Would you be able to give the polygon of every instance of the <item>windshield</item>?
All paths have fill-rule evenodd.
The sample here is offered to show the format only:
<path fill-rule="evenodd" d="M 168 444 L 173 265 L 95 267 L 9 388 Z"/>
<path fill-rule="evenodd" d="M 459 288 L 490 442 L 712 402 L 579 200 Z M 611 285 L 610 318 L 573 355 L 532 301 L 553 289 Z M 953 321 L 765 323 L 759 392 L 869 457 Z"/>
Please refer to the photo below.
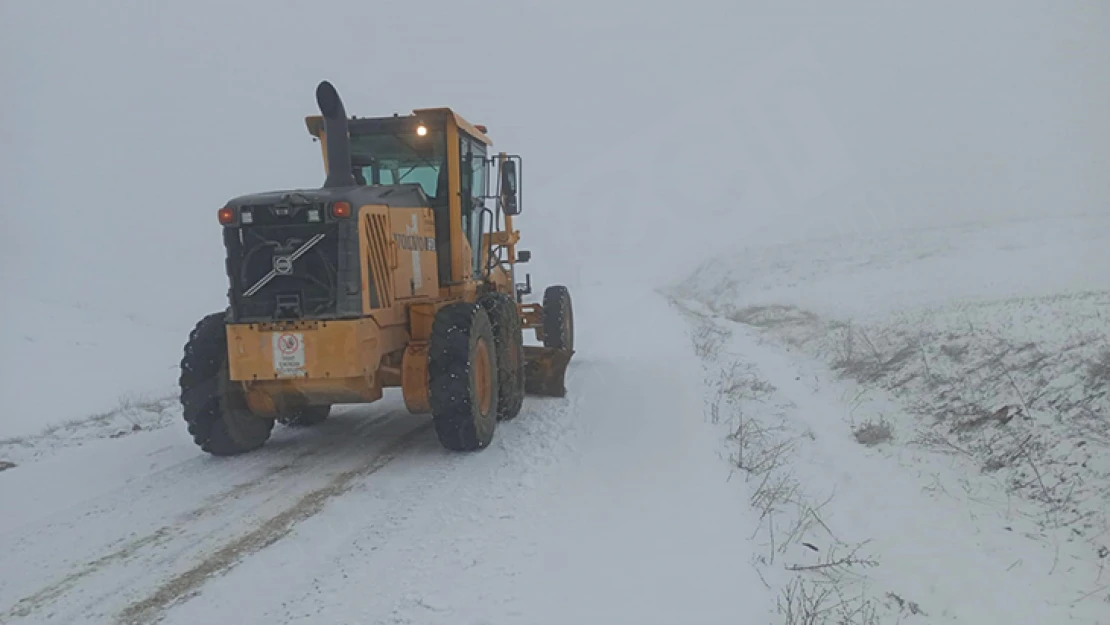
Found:
<path fill-rule="evenodd" d="M 434 199 L 441 195 L 446 199 L 446 189 L 440 190 L 440 184 L 446 186 L 446 161 L 445 136 L 443 131 L 430 129 L 425 136 L 403 132 L 392 132 L 385 130 L 351 136 L 352 165 L 358 183 L 370 185 L 379 184 L 384 185 L 412 183 L 420 184 L 427 195 Z"/>

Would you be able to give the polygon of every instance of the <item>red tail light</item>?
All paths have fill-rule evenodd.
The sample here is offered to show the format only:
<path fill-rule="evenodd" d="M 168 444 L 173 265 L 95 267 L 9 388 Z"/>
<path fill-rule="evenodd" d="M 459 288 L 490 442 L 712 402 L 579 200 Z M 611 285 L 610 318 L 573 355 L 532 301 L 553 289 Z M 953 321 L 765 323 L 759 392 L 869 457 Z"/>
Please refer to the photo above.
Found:
<path fill-rule="evenodd" d="M 235 210 L 229 207 L 225 207 L 218 210 L 218 217 L 219 223 L 223 225 L 228 225 L 234 223 L 235 219 Z"/>
<path fill-rule="evenodd" d="M 340 201 L 333 204 L 331 208 L 331 213 L 334 218 L 348 218 L 351 214 L 351 207 L 349 203 Z"/>

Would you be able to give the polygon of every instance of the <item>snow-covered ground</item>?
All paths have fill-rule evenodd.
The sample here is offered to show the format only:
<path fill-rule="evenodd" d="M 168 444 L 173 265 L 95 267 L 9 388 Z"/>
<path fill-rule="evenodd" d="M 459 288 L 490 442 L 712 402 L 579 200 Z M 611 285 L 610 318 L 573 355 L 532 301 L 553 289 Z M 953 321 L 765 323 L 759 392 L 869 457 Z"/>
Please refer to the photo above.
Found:
<path fill-rule="evenodd" d="M 320 428 L 300 432 L 282 428 L 262 451 L 231 459 L 208 458 L 191 446 L 172 402 L 127 405 L 115 423 L 103 416 L 0 446 L 0 455 L 18 465 L 1 473 L 0 623 L 150 623 L 240 622 L 526 623 L 603 622 L 912 623 L 1101 624 L 1110 620 L 1107 515 L 1106 338 L 1100 323 L 1110 286 L 1099 272 L 1075 275 L 1110 239 L 1110 219 L 1094 217 L 890 233 L 867 241 L 830 238 L 796 246 L 753 246 L 705 263 L 689 279 L 661 291 L 642 286 L 574 288 L 579 351 L 571 365 L 566 399 L 530 398 L 518 419 L 501 425 L 494 446 L 478 454 L 450 454 L 439 448 L 425 418 L 408 415 L 394 393 L 377 405 L 347 407 Z"/>
<path fill-rule="evenodd" d="M 567 399 L 529 399 L 521 416 L 501 426 L 494 446 L 478 454 L 451 454 L 440 448 L 425 418 L 407 415 L 395 394 L 372 406 L 348 408 L 321 427 L 306 432 L 281 429 L 263 451 L 232 459 L 211 459 L 194 448 L 178 423 L 118 438 L 97 439 L 30 461 L 0 475 L 5 514 L 0 516 L 0 621 L 7 623 L 202 622 L 314 623 L 323 622 L 457 623 L 680 622 L 697 613 L 699 622 L 730 623 L 738 609 L 764 622 L 774 608 L 755 571 L 745 564 L 758 519 L 735 490 L 702 418 L 703 382 L 679 313 L 652 291 L 591 289 L 575 293 L 579 350 L 569 372 Z M 629 306 L 638 310 L 644 325 L 608 323 Z M 658 328 L 646 342 L 644 328 Z"/>
<path fill-rule="evenodd" d="M 166 320 L 90 305 L 58 295 L 55 299 L 7 294 L 4 306 L 6 323 L 0 331 L 0 387 L 4 410 L 0 414 L 0 446 L 14 439 L 54 434 L 60 445 L 71 439 L 74 427 L 86 433 L 89 425 L 98 424 L 114 433 L 145 418 L 136 408 L 175 396 L 178 364 L 189 325 L 174 326 Z M 101 417 L 89 423 L 92 414 Z"/>
<path fill-rule="evenodd" d="M 866 556 L 834 568 L 838 582 L 869 583 L 857 605 L 882 611 L 894 595 L 915 603 L 929 622 L 1102 623 L 1110 619 L 1110 542 L 1110 336 L 1105 317 L 1110 299 L 1110 276 L 1100 264 L 1110 243 L 1110 217 L 1087 217 L 895 232 L 877 238 L 835 237 L 786 246 L 754 246 L 705 262 L 687 281 L 671 291 L 692 318 L 694 343 L 719 391 L 710 402 L 710 418 L 729 432 L 734 463 L 752 485 L 752 502 L 764 510 L 766 553 L 758 557 L 760 567 L 806 542 L 822 549 L 810 555 L 811 563 L 821 562 L 833 544 L 844 550 L 864 542 Z M 779 582 L 785 589 L 811 582 L 812 570 Z"/>

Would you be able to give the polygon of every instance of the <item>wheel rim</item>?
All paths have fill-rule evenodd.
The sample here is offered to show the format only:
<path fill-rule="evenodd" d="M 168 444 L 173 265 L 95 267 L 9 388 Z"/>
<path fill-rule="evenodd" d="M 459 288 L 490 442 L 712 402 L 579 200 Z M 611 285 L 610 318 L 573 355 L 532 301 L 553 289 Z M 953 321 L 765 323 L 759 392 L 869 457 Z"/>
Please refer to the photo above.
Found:
<path fill-rule="evenodd" d="M 479 340 L 477 345 L 474 363 L 476 369 L 475 378 L 479 411 L 483 416 L 490 412 L 492 401 L 492 385 L 491 364 L 488 347 L 485 340 Z"/>

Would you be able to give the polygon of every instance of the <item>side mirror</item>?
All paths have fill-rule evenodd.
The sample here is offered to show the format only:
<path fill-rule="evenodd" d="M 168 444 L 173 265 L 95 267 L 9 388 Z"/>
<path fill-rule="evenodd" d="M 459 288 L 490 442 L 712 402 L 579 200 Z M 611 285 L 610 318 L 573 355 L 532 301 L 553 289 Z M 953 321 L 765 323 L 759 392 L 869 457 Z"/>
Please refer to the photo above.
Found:
<path fill-rule="evenodd" d="M 517 263 L 526 263 L 530 261 L 531 257 L 531 252 L 528 250 L 522 250 L 518 252 L 516 260 Z"/>
<path fill-rule="evenodd" d="M 503 210 L 506 215 L 519 215 L 521 211 L 519 199 L 519 187 L 517 167 L 515 160 L 506 160 L 501 163 L 500 171 L 501 187 L 500 191 L 502 200 Z"/>

